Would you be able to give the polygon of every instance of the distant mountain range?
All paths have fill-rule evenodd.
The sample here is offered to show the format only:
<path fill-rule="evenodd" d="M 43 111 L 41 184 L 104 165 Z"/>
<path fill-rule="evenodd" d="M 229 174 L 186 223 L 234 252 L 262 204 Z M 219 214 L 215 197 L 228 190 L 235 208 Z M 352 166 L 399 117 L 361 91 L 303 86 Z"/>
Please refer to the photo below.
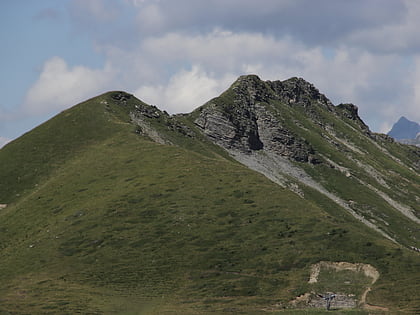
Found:
<path fill-rule="evenodd" d="M 393 126 L 391 130 L 387 134 L 392 137 L 398 141 L 402 143 L 416 145 L 420 145 L 420 124 L 409 120 L 405 117 L 401 117 Z"/>
<path fill-rule="evenodd" d="M 190 113 L 171 115 L 122 91 L 108 92 L 74 106 L 3 147 L 0 152 L 0 314 L 260 314 L 268 312 L 301 314 L 290 309 L 325 308 L 325 297 L 336 296 L 331 302 L 331 309 L 360 308 L 350 313 L 401 312 L 413 314 L 420 312 L 419 299 L 420 148 L 401 144 L 386 135 L 373 133 L 359 116 L 357 106 L 350 104 L 335 105 L 313 85 L 300 77 L 281 81 L 264 81 L 254 75 L 240 76 L 227 90 Z"/>

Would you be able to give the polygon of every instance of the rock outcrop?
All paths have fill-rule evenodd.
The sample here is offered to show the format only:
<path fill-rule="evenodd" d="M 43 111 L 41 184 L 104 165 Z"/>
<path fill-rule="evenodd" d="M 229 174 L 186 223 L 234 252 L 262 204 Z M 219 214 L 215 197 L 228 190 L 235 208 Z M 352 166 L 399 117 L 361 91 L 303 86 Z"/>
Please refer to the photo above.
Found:
<path fill-rule="evenodd" d="M 327 108 L 333 105 L 312 85 L 301 79 L 294 78 L 283 82 L 279 81 L 267 82 L 262 81 L 255 75 L 248 76 L 242 76 L 232 85 L 231 89 L 226 92 L 219 98 L 214 99 L 198 109 L 198 116 L 195 120 L 195 124 L 209 137 L 219 145 L 229 150 L 235 150 L 245 153 L 249 153 L 253 151 L 269 151 L 289 158 L 296 161 L 318 163 L 314 150 L 306 140 L 299 137 L 283 125 L 277 114 L 276 109 L 270 105 L 269 101 L 279 101 L 283 103 L 309 108 L 314 99 Z"/>
<path fill-rule="evenodd" d="M 349 103 L 346 103 L 337 105 L 338 112 L 344 117 L 353 121 L 355 121 L 362 131 L 370 135 L 370 131 L 368 126 L 363 122 L 358 114 L 358 108 L 356 105 Z"/>

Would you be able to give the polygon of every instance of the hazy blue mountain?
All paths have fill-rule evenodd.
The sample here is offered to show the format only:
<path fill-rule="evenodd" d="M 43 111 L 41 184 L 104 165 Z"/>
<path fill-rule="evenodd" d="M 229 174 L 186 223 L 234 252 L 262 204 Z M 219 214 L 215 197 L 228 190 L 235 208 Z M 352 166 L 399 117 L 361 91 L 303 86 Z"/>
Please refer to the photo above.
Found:
<path fill-rule="evenodd" d="M 401 117 L 393 126 L 391 130 L 387 134 L 397 140 L 408 139 L 415 139 L 417 135 L 420 131 L 420 124 L 419 124 L 415 122 L 411 121 L 404 117 Z"/>

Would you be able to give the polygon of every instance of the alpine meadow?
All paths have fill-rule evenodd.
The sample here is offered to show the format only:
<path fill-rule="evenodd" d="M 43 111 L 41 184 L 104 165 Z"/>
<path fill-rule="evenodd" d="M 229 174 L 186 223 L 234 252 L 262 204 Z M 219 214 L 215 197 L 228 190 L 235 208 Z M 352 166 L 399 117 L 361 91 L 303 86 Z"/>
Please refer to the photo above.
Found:
<path fill-rule="evenodd" d="M 264 81 L 255 75 L 240 76 L 225 92 L 187 114 L 171 115 L 122 91 L 108 92 L 71 107 L 0 149 L 0 314 L 221 314 L 322 314 L 325 309 L 325 295 L 334 294 L 330 310 L 338 314 L 420 313 L 420 228 L 420 147 L 397 143 L 389 136 L 372 132 L 359 116 L 357 107 L 352 104 L 335 105 L 313 85 L 300 77 L 281 81 Z"/>

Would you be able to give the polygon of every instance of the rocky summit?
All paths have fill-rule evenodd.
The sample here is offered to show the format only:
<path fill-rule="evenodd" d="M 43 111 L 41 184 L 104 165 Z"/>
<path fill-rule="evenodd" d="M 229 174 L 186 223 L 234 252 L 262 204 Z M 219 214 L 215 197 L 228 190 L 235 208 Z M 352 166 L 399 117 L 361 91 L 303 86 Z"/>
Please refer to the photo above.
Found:
<path fill-rule="evenodd" d="M 0 272 L 0 314 L 55 314 L 59 313 L 120 314 L 196 314 L 219 313 L 308 312 L 327 307 L 344 312 L 373 313 L 419 312 L 418 295 L 419 272 L 420 148 L 399 143 L 389 136 L 372 132 L 359 116 L 357 106 L 352 104 L 334 104 L 313 85 L 300 77 L 281 81 L 264 81 L 254 74 L 238 78 L 226 91 L 189 113 L 171 115 L 122 91 L 111 91 L 76 105 L 0 149 Z"/>
<path fill-rule="evenodd" d="M 418 123 L 411 121 L 404 117 L 401 117 L 393 126 L 391 130 L 387 134 L 392 137 L 401 143 L 413 145 L 420 146 L 420 126 Z"/>

